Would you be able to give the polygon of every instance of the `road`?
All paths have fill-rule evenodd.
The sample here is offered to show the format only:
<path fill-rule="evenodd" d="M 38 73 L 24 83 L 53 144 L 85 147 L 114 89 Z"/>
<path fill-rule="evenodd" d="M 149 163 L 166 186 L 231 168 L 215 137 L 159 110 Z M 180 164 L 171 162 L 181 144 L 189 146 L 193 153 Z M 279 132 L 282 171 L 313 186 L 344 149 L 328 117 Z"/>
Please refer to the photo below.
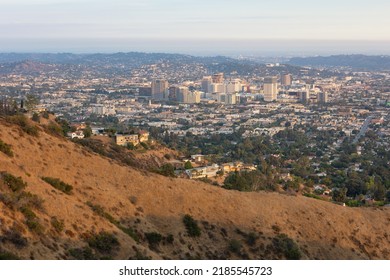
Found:
<path fill-rule="evenodd" d="M 362 126 L 359 132 L 356 136 L 353 141 L 353 144 L 357 144 L 360 138 L 364 136 L 367 131 L 370 124 L 373 118 L 373 116 L 369 116 L 365 121 Z"/>

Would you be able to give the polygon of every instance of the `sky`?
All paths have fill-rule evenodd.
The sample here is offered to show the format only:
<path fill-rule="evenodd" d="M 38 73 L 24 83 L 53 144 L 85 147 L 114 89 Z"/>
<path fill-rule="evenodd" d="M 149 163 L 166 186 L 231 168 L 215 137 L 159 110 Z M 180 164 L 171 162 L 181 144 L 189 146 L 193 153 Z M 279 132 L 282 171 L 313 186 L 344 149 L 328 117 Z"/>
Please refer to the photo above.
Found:
<path fill-rule="evenodd" d="M 269 55 L 304 55 L 346 53 L 390 54 L 390 0 L 330 0 L 324 1 L 292 0 L 0 0 L 0 52 L 112 52 L 123 51 L 174 52 L 194 54 Z"/>

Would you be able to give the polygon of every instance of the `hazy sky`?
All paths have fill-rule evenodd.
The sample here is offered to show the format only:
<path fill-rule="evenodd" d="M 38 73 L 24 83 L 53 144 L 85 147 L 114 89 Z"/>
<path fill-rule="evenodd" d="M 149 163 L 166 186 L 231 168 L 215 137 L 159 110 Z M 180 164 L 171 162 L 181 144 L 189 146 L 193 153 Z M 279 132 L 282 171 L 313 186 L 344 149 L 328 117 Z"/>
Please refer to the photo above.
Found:
<path fill-rule="evenodd" d="M 390 0 L 328 0 L 324 1 L 304 0 L 145 0 L 0 0 L 0 51 L 66 51 L 87 52 L 102 51 L 106 52 L 119 51 L 178 51 L 184 53 L 228 53 L 272 52 L 295 53 L 352 53 L 390 53 Z"/>

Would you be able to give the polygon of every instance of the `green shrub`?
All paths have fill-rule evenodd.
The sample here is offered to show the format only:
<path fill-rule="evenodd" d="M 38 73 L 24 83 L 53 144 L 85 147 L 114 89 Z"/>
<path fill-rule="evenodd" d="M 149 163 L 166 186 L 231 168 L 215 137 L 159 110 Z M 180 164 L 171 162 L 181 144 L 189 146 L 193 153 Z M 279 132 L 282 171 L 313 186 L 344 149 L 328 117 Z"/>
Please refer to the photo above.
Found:
<path fill-rule="evenodd" d="M 40 118 L 38 114 L 35 112 L 34 112 L 31 119 L 35 122 L 39 123 L 40 122 Z"/>
<path fill-rule="evenodd" d="M 48 132 L 53 135 L 58 136 L 64 136 L 63 130 L 61 126 L 56 123 L 52 121 L 50 121 L 50 122 L 46 127 L 47 132 Z"/>
<path fill-rule="evenodd" d="M 251 246 L 255 245 L 258 237 L 257 236 L 255 233 L 252 232 L 250 233 L 245 236 L 246 237 L 246 241 L 245 239 L 247 245 Z"/>
<path fill-rule="evenodd" d="M 39 222 L 39 220 L 35 213 L 29 208 L 28 207 L 24 207 L 20 209 L 23 215 L 25 216 L 26 220 L 25 222 L 29 229 L 34 232 L 38 234 L 40 234 L 44 232 L 44 228 L 43 227 Z"/>
<path fill-rule="evenodd" d="M 97 258 L 94 254 L 91 248 L 87 247 L 83 247 L 85 248 L 74 248 L 69 250 L 69 254 L 74 258 L 77 260 L 96 260 Z"/>
<path fill-rule="evenodd" d="M 38 210 L 42 210 L 44 209 L 43 204 L 44 200 L 40 198 L 36 195 L 29 192 L 21 191 L 23 192 L 19 192 L 5 193 L 0 194 L 0 201 L 1 201 L 10 208 L 13 209 L 17 209 L 25 207 L 29 207 L 34 208 Z"/>
<path fill-rule="evenodd" d="M 72 192 L 73 187 L 57 178 L 47 177 L 42 177 L 43 180 L 48 183 L 56 189 L 61 191 L 65 193 L 66 194 L 70 195 Z"/>
<path fill-rule="evenodd" d="M 41 211 L 44 210 L 43 204 L 44 200 L 37 195 L 29 192 L 21 191 L 23 192 L 21 192 L 17 194 L 18 202 L 19 206 L 22 207 L 29 207 L 34 208 Z"/>
<path fill-rule="evenodd" d="M 232 239 L 229 243 L 229 250 L 234 253 L 237 254 L 239 254 L 241 251 L 242 245 L 240 241 L 235 239 Z"/>
<path fill-rule="evenodd" d="M 174 240 L 174 236 L 171 234 L 169 234 L 166 238 L 167 243 L 169 244 L 173 244 Z"/>
<path fill-rule="evenodd" d="M 49 119 L 49 113 L 46 111 L 45 110 L 42 114 L 42 117 L 46 119 Z"/>
<path fill-rule="evenodd" d="M 142 147 L 146 150 L 149 150 L 150 148 L 148 144 L 144 142 L 142 142 L 140 143 Z"/>
<path fill-rule="evenodd" d="M 134 257 L 131 257 L 130 260 L 151 260 L 151 257 L 148 256 L 138 251 L 137 251 Z"/>
<path fill-rule="evenodd" d="M 121 225 L 119 221 L 117 220 L 112 216 L 104 210 L 102 206 L 93 204 L 92 202 L 88 201 L 86 204 L 90 207 L 92 211 L 93 211 L 100 216 L 106 219 L 111 223 L 113 224 L 119 229 L 126 234 L 132 238 L 137 242 L 139 241 L 139 238 L 132 228 L 126 227 Z"/>
<path fill-rule="evenodd" d="M 324 199 L 320 196 L 316 194 L 306 193 L 302 194 L 307 197 L 316 199 L 321 200 L 322 200 Z"/>
<path fill-rule="evenodd" d="M 148 232 L 150 233 L 145 233 L 145 236 L 150 246 L 154 248 L 154 247 L 158 246 L 162 239 L 162 235 L 156 232 Z"/>
<path fill-rule="evenodd" d="M 28 243 L 27 239 L 22 236 L 19 232 L 20 229 L 19 229 L 15 227 L 5 232 L 4 236 L 2 237 L 3 241 L 8 242 L 10 242 L 16 246 L 14 247 L 20 248 L 18 249 L 26 247 L 28 244 Z"/>
<path fill-rule="evenodd" d="M 285 234 L 280 234 L 275 238 L 273 240 L 273 244 L 277 252 L 282 253 L 285 257 L 286 259 L 291 260 L 299 260 L 301 257 L 301 252 L 299 248 L 299 247 L 294 240 L 290 238 Z"/>
<path fill-rule="evenodd" d="M 131 150 L 135 150 L 136 148 L 136 147 L 133 143 L 129 142 L 128 144 L 127 142 L 127 147 L 126 145 L 127 149 Z"/>
<path fill-rule="evenodd" d="M 20 191 L 26 187 L 27 185 L 28 184 L 24 182 L 21 177 L 16 177 L 11 174 L 7 173 L 3 173 L 2 175 L 2 179 L 7 186 L 14 192 L 16 192 Z"/>
<path fill-rule="evenodd" d="M 13 157 L 13 152 L 11 146 L 12 145 L 7 144 L 1 140 L 0 141 L 0 151 L 9 156 L 9 157 Z"/>
<path fill-rule="evenodd" d="M 192 237 L 197 237 L 201 235 L 201 230 L 199 227 L 197 223 L 191 216 L 187 214 L 187 215 L 184 216 L 183 221 L 184 224 L 186 228 L 188 234 Z"/>
<path fill-rule="evenodd" d="M 20 258 L 16 255 L 12 253 L 6 251 L 0 250 L 0 260 L 19 260 Z"/>
<path fill-rule="evenodd" d="M 87 241 L 90 247 L 95 249 L 99 252 L 103 254 L 110 254 L 114 248 L 116 248 L 120 245 L 118 239 L 111 233 L 105 232 L 103 231 L 96 235 L 91 236 Z"/>
<path fill-rule="evenodd" d="M 164 176 L 171 177 L 176 177 L 174 172 L 175 170 L 173 165 L 168 163 L 163 165 L 162 164 L 161 168 L 156 172 Z"/>
<path fill-rule="evenodd" d="M 56 217 L 52 217 L 51 220 L 51 224 L 54 229 L 57 233 L 61 233 L 64 229 L 65 225 L 64 226 L 64 221 L 62 220 L 58 220 Z"/>
<path fill-rule="evenodd" d="M 8 121 L 19 126 L 23 131 L 32 136 L 36 136 L 35 137 L 39 135 L 39 131 L 37 127 L 34 125 L 30 124 L 30 123 L 26 117 L 26 116 L 20 114 L 18 115 L 7 117 L 7 121 Z"/>
<path fill-rule="evenodd" d="M 357 200 L 349 200 L 345 202 L 346 206 L 353 207 L 357 207 L 361 206 L 361 202 Z"/>

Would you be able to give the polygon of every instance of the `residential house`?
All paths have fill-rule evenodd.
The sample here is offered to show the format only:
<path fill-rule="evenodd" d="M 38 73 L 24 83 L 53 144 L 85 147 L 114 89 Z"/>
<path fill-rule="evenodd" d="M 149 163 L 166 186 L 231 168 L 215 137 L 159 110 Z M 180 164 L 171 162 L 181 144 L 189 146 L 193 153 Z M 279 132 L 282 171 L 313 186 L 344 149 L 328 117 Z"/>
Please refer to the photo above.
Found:
<path fill-rule="evenodd" d="M 125 146 L 130 143 L 134 145 L 135 146 L 139 144 L 140 143 L 138 134 L 116 134 L 115 136 L 116 144 L 118 145 Z"/>

